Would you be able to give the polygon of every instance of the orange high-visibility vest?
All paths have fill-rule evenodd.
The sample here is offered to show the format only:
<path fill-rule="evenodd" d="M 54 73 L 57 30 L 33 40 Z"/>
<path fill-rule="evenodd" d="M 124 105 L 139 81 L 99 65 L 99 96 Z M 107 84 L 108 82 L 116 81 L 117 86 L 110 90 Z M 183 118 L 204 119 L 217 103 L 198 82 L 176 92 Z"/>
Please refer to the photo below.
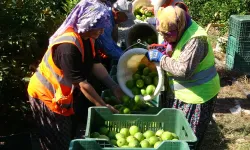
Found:
<path fill-rule="evenodd" d="M 82 63 L 84 60 L 84 46 L 81 38 L 78 33 L 74 32 L 73 28 L 68 28 L 64 33 L 53 40 L 50 44 L 37 70 L 33 75 L 30 80 L 28 87 L 28 94 L 32 97 L 43 101 L 48 108 L 54 112 L 62 115 L 67 116 L 74 114 L 73 107 L 73 95 L 74 85 L 68 80 L 64 76 L 63 71 L 56 66 L 52 58 L 52 52 L 55 46 L 64 43 L 69 43 L 74 44 L 78 48 L 82 55 Z M 95 56 L 94 41 L 90 38 L 92 49 L 93 57 Z"/>

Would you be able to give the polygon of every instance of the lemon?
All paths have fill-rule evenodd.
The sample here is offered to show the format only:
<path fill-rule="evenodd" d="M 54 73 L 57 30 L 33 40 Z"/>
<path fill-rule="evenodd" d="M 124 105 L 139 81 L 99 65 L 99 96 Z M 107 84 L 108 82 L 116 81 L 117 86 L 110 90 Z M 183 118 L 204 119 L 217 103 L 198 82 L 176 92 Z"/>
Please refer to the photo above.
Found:
<path fill-rule="evenodd" d="M 124 108 L 123 111 L 124 114 L 130 114 L 131 112 L 129 108 Z"/>
<path fill-rule="evenodd" d="M 152 78 L 150 76 L 146 76 L 144 79 L 144 83 L 147 85 L 151 84 L 152 82 Z"/>
<path fill-rule="evenodd" d="M 143 70 L 143 75 L 145 76 L 149 75 L 150 71 L 151 70 L 147 67 L 146 66 Z"/>
<path fill-rule="evenodd" d="M 128 103 L 130 99 L 129 96 L 125 95 L 123 95 L 122 98 L 123 103 Z"/>
<path fill-rule="evenodd" d="M 149 76 L 153 78 L 154 77 L 158 75 L 159 74 L 155 71 L 153 71 L 149 73 Z"/>
<path fill-rule="evenodd" d="M 145 96 L 146 94 L 146 90 L 145 89 L 141 89 L 141 95 Z"/>
<path fill-rule="evenodd" d="M 144 81 L 140 79 L 136 81 L 136 85 L 138 88 L 142 88 L 144 85 Z"/>
<path fill-rule="evenodd" d="M 159 85 L 158 84 L 158 79 L 159 81 L 158 76 L 156 76 L 155 78 L 154 76 L 154 81 L 153 81 L 155 86 Z"/>
<path fill-rule="evenodd" d="M 134 73 L 136 74 L 133 74 L 132 78 L 135 80 L 137 80 L 141 78 L 139 73 Z"/>
<path fill-rule="evenodd" d="M 138 66 L 138 70 L 142 70 L 141 71 L 147 66 L 144 64 L 139 64 Z"/>
<path fill-rule="evenodd" d="M 134 86 L 134 81 L 132 80 L 128 80 L 126 83 L 127 88 L 132 89 Z"/>
<path fill-rule="evenodd" d="M 139 95 L 136 95 L 134 98 L 135 103 L 137 104 L 141 104 L 141 100 Z"/>
<path fill-rule="evenodd" d="M 133 87 L 131 90 L 134 95 L 139 95 L 140 93 L 140 89 L 136 87 Z"/>
<path fill-rule="evenodd" d="M 148 85 L 146 89 L 146 91 L 147 95 L 153 95 L 155 90 L 155 86 L 151 84 L 152 85 Z"/>

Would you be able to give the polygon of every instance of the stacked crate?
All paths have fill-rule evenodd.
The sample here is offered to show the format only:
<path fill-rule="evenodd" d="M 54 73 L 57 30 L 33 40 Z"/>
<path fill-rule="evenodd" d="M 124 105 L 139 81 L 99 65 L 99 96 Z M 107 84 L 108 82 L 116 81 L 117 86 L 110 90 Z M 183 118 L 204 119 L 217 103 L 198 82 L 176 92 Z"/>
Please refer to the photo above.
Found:
<path fill-rule="evenodd" d="M 229 34 L 226 52 L 227 53 L 226 58 L 226 64 L 228 69 L 237 71 L 249 73 L 250 71 L 250 15 L 233 15 L 230 17 L 229 24 L 230 28 L 229 29 Z"/>

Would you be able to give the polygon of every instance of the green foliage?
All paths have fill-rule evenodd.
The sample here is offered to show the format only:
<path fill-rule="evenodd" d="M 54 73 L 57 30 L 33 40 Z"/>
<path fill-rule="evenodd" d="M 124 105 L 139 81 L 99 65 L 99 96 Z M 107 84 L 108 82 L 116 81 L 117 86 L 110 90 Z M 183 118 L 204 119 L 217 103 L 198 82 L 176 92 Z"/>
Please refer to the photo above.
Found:
<path fill-rule="evenodd" d="M 188 5 L 189 11 L 193 19 L 199 23 L 200 25 L 205 26 L 210 23 L 216 23 L 225 24 L 226 26 L 222 31 L 223 33 L 227 31 L 228 27 L 228 21 L 230 16 L 234 14 L 243 15 L 244 15 L 250 12 L 250 1 L 248 0 L 219 0 L 221 1 L 215 0 L 184 0 L 187 5 Z"/>
<path fill-rule="evenodd" d="M 80 0 L 66 0 L 64 4 L 63 2 L 63 8 L 66 13 L 69 14 L 71 11 Z"/>
<path fill-rule="evenodd" d="M 25 115 L 29 110 L 27 94 L 27 83 L 22 80 L 25 76 L 31 76 L 32 73 L 30 69 L 30 65 L 36 66 L 39 61 L 42 57 L 48 45 L 48 39 L 58 26 L 60 25 L 64 18 L 64 16 L 61 12 L 61 1 L 57 0 L 52 1 L 42 0 L 0 0 L 0 20 L 1 24 L 0 29 L 0 69 L 0 101 L 1 119 L 12 114 L 12 119 L 22 119 L 14 116 Z"/>

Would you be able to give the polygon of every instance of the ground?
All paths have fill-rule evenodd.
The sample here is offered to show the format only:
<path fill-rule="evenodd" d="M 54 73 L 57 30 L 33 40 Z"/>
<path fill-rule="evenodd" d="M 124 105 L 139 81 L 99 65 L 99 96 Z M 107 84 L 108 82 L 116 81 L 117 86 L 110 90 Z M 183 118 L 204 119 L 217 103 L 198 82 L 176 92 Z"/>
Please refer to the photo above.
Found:
<path fill-rule="evenodd" d="M 246 95 L 244 94 L 242 90 L 236 83 L 231 81 L 233 76 L 238 82 L 246 91 L 250 91 L 250 83 L 247 75 L 239 72 L 226 71 L 225 66 L 225 53 L 221 52 L 215 52 L 215 55 L 218 61 L 221 66 L 217 65 L 217 68 L 220 75 L 222 87 L 218 95 L 217 103 L 215 109 L 213 120 L 210 124 L 204 140 L 202 145 L 202 149 L 207 150 L 250 150 L 250 114 L 242 112 L 238 114 L 232 114 L 229 110 L 238 104 L 240 104 L 242 109 L 246 110 L 250 110 L 250 99 L 247 99 Z M 217 37 L 219 36 L 215 34 L 215 29 L 211 29 L 214 30 L 209 32 L 210 38 L 212 42 L 213 47 L 215 47 Z"/>

